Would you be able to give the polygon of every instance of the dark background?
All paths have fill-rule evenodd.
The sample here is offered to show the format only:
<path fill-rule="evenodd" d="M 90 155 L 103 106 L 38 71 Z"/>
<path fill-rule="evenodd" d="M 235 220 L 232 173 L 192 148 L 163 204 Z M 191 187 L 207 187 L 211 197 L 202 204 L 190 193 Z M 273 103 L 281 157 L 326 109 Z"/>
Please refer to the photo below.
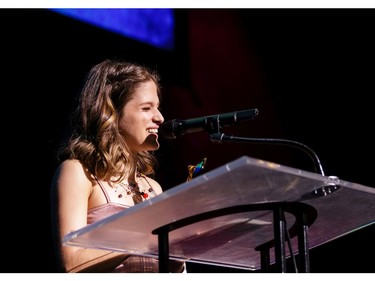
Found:
<path fill-rule="evenodd" d="M 166 120 L 183 119 L 258 107 L 260 114 L 255 120 L 225 129 L 229 133 L 239 136 L 281 138 L 297 141 L 313 149 L 319 157 L 326 175 L 335 175 L 344 180 L 375 187 L 373 159 L 375 155 L 373 131 L 373 110 L 375 47 L 373 37 L 375 10 L 368 9 L 176 9 L 176 48 L 172 51 L 164 51 L 74 20 L 45 9 L 0 9 L 1 35 L 1 90 L 3 188 L 1 240 L 4 259 L 0 266 L 0 272 L 40 273 L 55 272 L 53 252 L 50 233 L 49 186 L 55 167 L 55 150 L 66 129 L 68 115 L 88 70 L 103 59 L 118 57 L 156 67 L 162 76 L 163 92 L 162 111 Z M 271 161 L 309 171 L 315 170 L 312 161 L 304 152 L 288 147 L 254 144 L 213 144 L 205 132 L 197 132 L 173 141 L 161 140 L 161 148 L 158 152 L 159 162 L 157 178 L 166 190 L 186 180 L 187 165 L 197 163 L 203 156 L 208 158 L 207 171 L 245 155 Z M 311 272 L 374 272 L 369 256 L 375 249 L 373 225 L 310 250 Z M 229 272 L 237 270 L 208 266 L 191 265 L 191 272 Z"/>

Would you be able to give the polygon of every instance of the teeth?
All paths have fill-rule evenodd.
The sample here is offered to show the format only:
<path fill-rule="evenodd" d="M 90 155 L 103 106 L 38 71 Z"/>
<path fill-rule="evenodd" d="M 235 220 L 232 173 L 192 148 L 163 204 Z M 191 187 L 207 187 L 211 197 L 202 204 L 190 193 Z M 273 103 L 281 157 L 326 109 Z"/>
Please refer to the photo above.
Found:
<path fill-rule="evenodd" d="M 150 133 L 158 133 L 158 130 L 156 129 L 148 129 L 147 132 Z"/>

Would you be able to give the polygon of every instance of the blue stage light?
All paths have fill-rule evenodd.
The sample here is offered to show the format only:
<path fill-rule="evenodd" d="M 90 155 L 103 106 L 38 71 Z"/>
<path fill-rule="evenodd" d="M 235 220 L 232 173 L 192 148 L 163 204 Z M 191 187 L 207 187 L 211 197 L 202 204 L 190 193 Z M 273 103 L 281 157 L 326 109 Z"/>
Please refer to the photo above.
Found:
<path fill-rule="evenodd" d="M 50 9 L 53 11 L 82 21 L 119 34 L 162 49 L 169 50 L 173 50 L 174 46 L 174 14 L 172 9 L 148 9 L 144 8 L 138 9 L 108 8 L 107 9 L 97 8 L 92 9 L 88 8 L 84 8 L 72 9 L 68 8 L 66 9 Z"/>

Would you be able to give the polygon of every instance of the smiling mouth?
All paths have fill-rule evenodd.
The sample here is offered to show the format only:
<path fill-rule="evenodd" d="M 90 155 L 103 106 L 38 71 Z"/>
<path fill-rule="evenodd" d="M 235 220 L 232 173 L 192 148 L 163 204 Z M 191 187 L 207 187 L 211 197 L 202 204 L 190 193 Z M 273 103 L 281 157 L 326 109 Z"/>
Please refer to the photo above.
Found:
<path fill-rule="evenodd" d="M 147 129 L 147 132 L 153 134 L 157 134 L 158 133 L 158 129 Z"/>

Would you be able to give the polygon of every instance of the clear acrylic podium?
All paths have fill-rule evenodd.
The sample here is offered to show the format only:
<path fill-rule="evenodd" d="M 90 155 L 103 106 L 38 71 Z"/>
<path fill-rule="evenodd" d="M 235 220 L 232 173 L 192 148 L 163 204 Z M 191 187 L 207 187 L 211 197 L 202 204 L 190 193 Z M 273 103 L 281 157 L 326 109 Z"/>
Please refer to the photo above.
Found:
<path fill-rule="evenodd" d="M 287 257 L 297 255 L 302 261 L 302 272 L 309 272 L 308 250 L 369 225 L 375 222 L 375 188 L 313 173 L 254 158 L 244 156 L 206 173 L 188 182 L 178 185 L 151 199 L 66 235 L 63 242 L 67 245 L 108 250 L 144 256 L 159 257 L 161 272 L 166 269 L 163 263 L 171 259 L 250 270 L 259 270 L 266 271 L 270 264 L 279 264 L 279 271 L 284 272 L 284 264 Z"/>

